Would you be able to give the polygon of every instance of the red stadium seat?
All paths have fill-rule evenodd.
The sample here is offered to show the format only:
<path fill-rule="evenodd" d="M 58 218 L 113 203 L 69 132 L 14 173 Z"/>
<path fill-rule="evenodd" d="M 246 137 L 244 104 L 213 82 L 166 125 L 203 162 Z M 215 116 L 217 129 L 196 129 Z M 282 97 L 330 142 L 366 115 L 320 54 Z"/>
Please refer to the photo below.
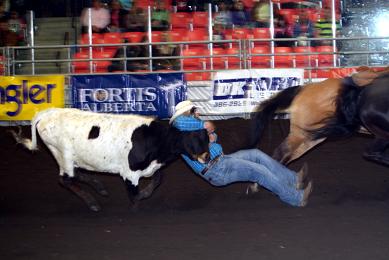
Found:
<path fill-rule="evenodd" d="M 104 44 L 119 44 L 123 43 L 123 39 L 122 38 L 121 33 L 115 32 L 108 32 L 110 33 L 105 33 L 103 34 Z M 115 50 L 119 47 L 117 46 L 104 46 L 103 49 L 108 51 L 111 50 Z"/>
<path fill-rule="evenodd" d="M 274 58 L 275 63 L 275 67 L 280 68 L 289 68 L 293 67 L 293 62 L 294 56 L 291 54 L 287 55 L 275 55 Z M 286 54 L 291 53 L 293 52 L 291 47 L 275 47 L 274 49 L 274 53 L 277 54 Z"/>
<path fill-rule="evenodd" d="M 226 50 L 222 48 L 213 48 L 213 56 L 215 55 L 219 55 L 222 57 L 213 57 L 212 59 L 213 69 L 217 70 L 221 69 L 227 69 L 228 67 L 228 59 L 226 56 L 222 56 L 226 54 Z M 207 69 L 211 69 L 211 68 L 210 64 L 211 60 L 210 58 L 207 58 Z M 210 55 L 210 50 L 207 50 L 208 55 Z"/>
<path fill-rule="evenodd" d="M 111 65 L 112 61 L 110 60 L 94 60 L 93 63 L 93 71 L 98 73 L 101 72 L 108 72 L 108 66 Z M 94 52 L 93 55 L 93 59 L 108 59 L 114 57 L 112 56 L 115 54 L 110 51 L 104 51 L 102 52 Z"/>
<path fill-rule="evenodd" d="M 317 10 L 313 8 L 305 8 L 307 9 L 303 9 L 303 13 L 304 11 L 307 15 L 310 21 L 314 22 L 315 23 L 319 18 L 319 14 L 318 10 Z"/>
<path fill-rule="evenodd" d="M 143 38 L 145 34 L 144 32 L 125 32 L 121 34 L 121 36 L 123 40 L 128 42 L 129 43 L 138 43 L 142 42 Z"/>
<path fill-rule="evenodd" d="M 89 73 L 89 61 L 73 61 L 72 64 L 72 71 L 75 73 Z M 87 52 L 78 52 L 73 55 L 73 59 L 89 59 L 89 53 Z"/>
<path fill-rule="evenodd" d="M 104 35 L 96 33 L 92 33 L 92 44 L 98 39 L 102 39 Z M 81 41 L 87 43 L 85 44 L 89 44 L 89 34 L 82 34 L 81 37 Z"/>
<path fill-rule="evenodd" d="M 251 56 L 250 62 L 251 66 L 251 68 L 269 68 L 270 66 L 270 56 Z M 269 54 L 269 48 L 268 48 L 265 46 L 258 46 L 251 49 L 251 54 Z"/>
<path fill-rule="evenodd" d="M 231 47 L 233 48 L 228 48 L 226 52 L 229 55 L 238 55 L 236 56 L 227 56 L 228 65 L 228 69 L 240 69 L 241 65 L 240 64 L 239 49 L 237 48 Z"/>
<path fill-rule="evenodd" d="M 5 68 L 4 63 L 4 57 L 2 56 L 0 56 L 0 75 L 4 75 L 5 70 L 3 69 Z"/>
<path fill-rule="evenodd" d="M 206 69 L 206 59 L 203 57 L 189 58 L 185 58 L 185 56 L 204 56 L 205 54 L 204 50 L 202 49 L 194 48 L 186 49 L 182 51 L 182 56 L 184 56 L 183 61 L 183 69 L 186 70 L 202 70 Z"/>
<path fill-rule="evenodd" d="M 208 40 L 207 31 L 203 29 L 195 29 L 197 30 L 189 31 L 187 32 L 186 37 L 185 36 L 186 41 L 204 41 Z M 196 43 L 194 44 L 188 44 L 188 47 L 191 48 L 198 48 L 207 49 L 207 43 Z"/>
<path fill-rule="evenodd" d="M 296 67 L 302 68 L 300 67 L 306 67 L 315 66 L 317 58 L 317 55 L 313 54 L 308 54 L 307 53 L 311 53 L 316 51 L 314 47 L 302 46 L 297 46 L 299 47 L 294 47 L 293 50 L 296 53 L 304 54 L 305 52 L 306 54 L 307 55 L 298 55 L 296 54 L 295 57 Z"/>
<path fill-rule="evenodd" d="M 317 46 L 316 49 L 317 52 L 321 53 L 328 52 L 327 54 L 318 54 L 318 66 L 323 66 L 321 67 L 329 66 L 333 66 L 334 60 L 334 55 L 332 54 L 328 54 L 334 52 L 333 46 Z M 336 60 L 336 57 L 335 58 Z"/>
<path fill-rule="evenodd" d="M 286 22 L 290 24 L 294 24 L 296 20 L 298 17 L 297 13 L 297 9 L 279 9 L 279 14 L 282 15 L 282 16 Z"/>
<path fill-rule="evenodd" d="M 186 39 L 186 30 L 174 30 L 172 31 L 168 31 L 168 37 L 169 41 L 175 42 L 179 42 L 187 40 Z"/>
<path fill-rule="evenodd" d="M 187 72 L 183 75 L 185 75 L 185 80 L 188 81 L 201 81 L 210 80 L 211 76 L 211 74 L 207 72 Z"/>
<path fill-rule="evenodd" d="M 202 29 L 195 29 L 197 30 L 189 31 L 188 30 L 186 37 L 188 41 L 203 41 L 208 39 L 207 33 L 208 34 L 206 30 Z"/>
<path fill-rule="evenodd" d="M 253 33 L 253 38 L 256 39 L 270 39 L 270 29 L 268 28 L 254 28 L 252 29 Z M 270 48 L 270 42 L 254 42 L 254 46 L 266 46 Z"/>
<path fill-rule="evenodd" d="M 147 9 L 149 5 L 150 6 L 152 7 L 154 6 L 153 1 L 154 0 L 137 0 L 139 1 L 134 1 L 134 7 L 137 8 Z"/>
<path fill-rule="evenodd" d="M 98 44 L 104 44 L 104 40 L 101 34 L 92 34 L 92 43 L 93 45 Z M 87 34 L 83 34 L 80 40 L 80 44 L 83 45 L 89 45 L 89 38 Z M 92 47 L 93 49 L 93 51 L 102 51 L 104 47 L 100 46 L 95 46 L 97 47 Z M 83 52 L 87 52 L 89 51 L 89 47 L 83 47 L 78 51 Z"/>
<path fill-rule="evenodd" d="M 192 20 L 193 28 L 203 28 L 208 27 L 209 21 L 208 16 L 209 16 L 208 12 L 195 12 L 194 11 Z"/>
<path fill-rule="evenodd" d="M 235 39 L 244 39 L 253 38 L 249 36 L 252 35 L 251 30 L 248 28 L 237 28 L 232 31 L 232 38 Z"/>
<path fill-rule="evenodd" d="M 161 42 L 162 40 L 162 33 L 164 32 L 160 31 L 152 31 L 152 42 Z"/>
<path fill-rule="evenodd" d="M 191 21 L 191 15 L 190 13 L 182 12 L 178 12 L 176 13 L 171 13 L 170 16 L 170 21 L 171 29 L 173 30 L 179 28 L 189 29 L 189 25 Z"/>

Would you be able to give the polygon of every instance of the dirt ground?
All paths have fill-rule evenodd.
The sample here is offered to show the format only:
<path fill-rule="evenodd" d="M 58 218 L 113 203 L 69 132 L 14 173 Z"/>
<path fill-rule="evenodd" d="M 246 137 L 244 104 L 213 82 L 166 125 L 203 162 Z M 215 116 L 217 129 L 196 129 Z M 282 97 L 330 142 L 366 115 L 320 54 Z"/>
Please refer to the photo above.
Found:
<path fill-rule="evenodd" d="M 33 154 L 15 143 L 6 131 L 7 127 L 0 127 L 0 259 L 208 259 L 324 259 L 389 259 L 389 168 L 366 161 L 361 156 L 364 147 L 371 139 L 367 136 L 357 136 L 347 139 L 326 142 L 289 166 L 295 170 L 299 169 L 304 161 L 309 163 L 310 175 L 314 180 L 314 190 L 307 208 L 294 208 L 282 202 L 267 190 L 249 196 L 245 195 L 246 184 L 239 183 L 216 189 L 198 177 L 179 159 L 165 169 L 163 182 L 150 199 L 142 201 L 137 211 L 131 210 L 123 182 L 118 176 L 93 173 L 106 184 L 110 192 L 109 198 L 96 196 L 101 203 L 102 211 L 97 213 L 90 211 L 78 198 L 59 186 L 57 165 L 50 153 L 44 148 Z M 220 140 L 226 153 L 237 150 L 248 133 L 248 121 L 241 119 L 216 121 Z M 288 120 L 279 120 L 273 122 L 266 132 L 259 147 L 264 151 L 270 153 L 287 133 Z M 28 135 L 29 127 L 24 127 L 23 131 Z"/>

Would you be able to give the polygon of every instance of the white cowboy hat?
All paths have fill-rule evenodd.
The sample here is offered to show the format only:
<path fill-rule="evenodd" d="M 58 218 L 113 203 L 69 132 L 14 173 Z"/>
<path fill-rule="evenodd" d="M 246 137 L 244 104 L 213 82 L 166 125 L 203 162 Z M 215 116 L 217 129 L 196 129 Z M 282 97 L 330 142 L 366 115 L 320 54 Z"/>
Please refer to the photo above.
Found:
<path fill-rule="evenodd" d="M 177 117 L 183 114 L 188 111 L 189 111 L 193 108 L 196 107 L 190 100 L 187 100 L 180 102 L 175 106 L 174 113 L 170 119 L 169 124 L 173 124 L 172 123 L 175 119 Z"/>

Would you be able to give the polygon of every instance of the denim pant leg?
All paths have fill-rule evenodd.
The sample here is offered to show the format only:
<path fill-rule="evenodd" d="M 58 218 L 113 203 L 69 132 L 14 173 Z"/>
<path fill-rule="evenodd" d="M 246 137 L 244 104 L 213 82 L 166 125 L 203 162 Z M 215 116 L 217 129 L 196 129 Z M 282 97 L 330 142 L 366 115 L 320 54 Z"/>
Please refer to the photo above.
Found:
<path fill-rule="evenodd" d="M 249 149 L 247 150 L 241 150 L 229 155 L 230 156 L 236 158 L 250 161 L 258 163 L 263 165 L 275 174 L 279 175 L 280 180 L 290 185 L 295 186 L 297 181 L 297 177 L 295 172 L 291 170 L 268 155 L 258 149 Z"/>
<path fill-rule="evenodd" d="M 291 205 L 298 206 L 300 205 L 303 197 L 303 190 L 297 190 L 294 185 L 289 185 L 283 176 L 285 176 L 285 173 L 276 173 L 265 166 L 265 165 L 250 161 L 236 158 L 229 155 L 225 155 L 212 167 L 208 170 L 204 177 L 212 184 L 216 186 L 222 186 L 237 182 L 255 182 L 278 195 L 281 200 Z"/>

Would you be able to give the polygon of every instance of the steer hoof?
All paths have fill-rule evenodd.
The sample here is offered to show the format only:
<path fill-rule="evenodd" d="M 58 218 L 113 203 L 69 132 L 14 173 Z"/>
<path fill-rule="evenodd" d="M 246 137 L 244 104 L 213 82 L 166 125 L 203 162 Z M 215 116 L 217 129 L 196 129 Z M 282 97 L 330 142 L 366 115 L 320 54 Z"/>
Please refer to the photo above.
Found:
<path fill-rule="evenodd" d="M 92 205 L 88 205 L 89 209 L 94 212 L 99 212 L 101 209 L 100 205 L 96 204 L 90 204 Z"/>
<path fill-rule="evenodd" d="M 101 196 L 108 197 L 109 195 L 108 191 L 104 189 L 100 189 L 102 190 L 97 190 L 97 191 Z"/>
<path fill-rule="evenodd" d="M 149 198 L 152 194 L 152 190 L 151 192 L 147 191 L 143 191 L 145 190 L 141 191 L 140 190 L 139 194 L 135 196 L 134 201 L 138 201 Z"/>
<path fill-rule="evenodd" d="M 133 201 L 130 205 L 130 210 L 133 214 L 134 213 L 138 212 L 139 208 L 139 202 L 137 201 Z"/>

